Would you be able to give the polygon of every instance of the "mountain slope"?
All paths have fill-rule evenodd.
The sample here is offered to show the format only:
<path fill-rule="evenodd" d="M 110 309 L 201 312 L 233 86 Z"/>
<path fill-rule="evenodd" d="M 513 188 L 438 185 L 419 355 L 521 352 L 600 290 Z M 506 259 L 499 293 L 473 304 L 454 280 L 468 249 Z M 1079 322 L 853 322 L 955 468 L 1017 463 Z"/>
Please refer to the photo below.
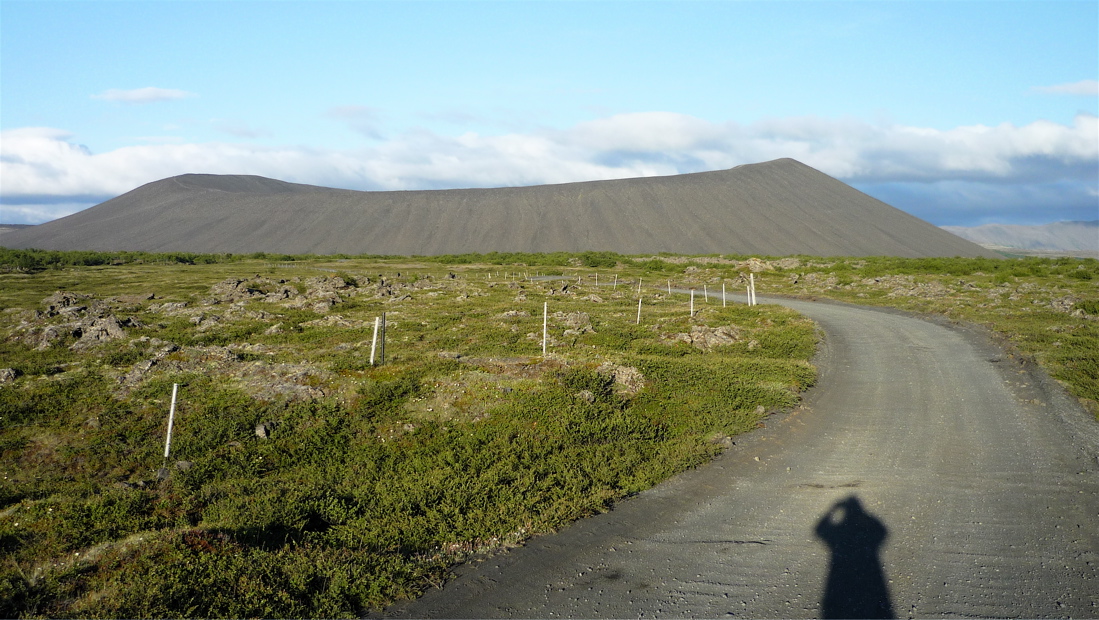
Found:
<path fill-rule="evenodd" d="M 55 249 L 130 250 L 250 253 L 260 251 L 280 253 L 429 255 L 498 251 L 530 252 L 604 250 L 626 253 L 672 252 L 789 255 L 999 256 L 992 252 L 894 208 L 793 159 L 783 159 L 720 171 L 669 176 L 521 187 L 419 191 L 362 192 L 295 184 L 252 176 L 183 175 L 151 183 L 82 212 L 3 237 L 4 246 Z"/>

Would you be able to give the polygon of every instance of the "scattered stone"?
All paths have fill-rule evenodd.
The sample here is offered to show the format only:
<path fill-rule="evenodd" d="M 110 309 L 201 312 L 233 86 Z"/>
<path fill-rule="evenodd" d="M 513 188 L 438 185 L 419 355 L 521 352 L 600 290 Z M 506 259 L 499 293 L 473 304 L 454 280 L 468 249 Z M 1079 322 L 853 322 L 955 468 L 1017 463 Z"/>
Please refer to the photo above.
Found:
<path fill-rule="evenodd" d="M 590 317 L 586 312 L 579 311 L 569 313 L 557 312 L 551 315 L 557 322 L 563 323 L 567 328 L 564 335 L 576 335 L 595 332 L 591 325 L 591 321 Z"/>
<path fill-rule="evenodd" d="M 711 443 L 725 447 L 723 448 L 729 448 L 736 444 L 731 437 L 724 435 L 718 435 L 711 440 Z"/>
<path fill-rule="evenodd" d="M 645 379 L 643 374 L 636 368 L 628 366 L 617 365 L 609 361 L 600 365 L 596 370 L 597 373 L 608 375 L 613 377 L 616 385 L 626 394 L 633 395 L 641 391 L 645 385 Z"/>
<path fill-rule="evenodd" d="M 89 325 L 81 325 L 72 333 L 81 339 L 70 347 L 73 351 L 84 350 L 101 343 L 124 337 L 125 333 L 119 320 L 112 315 L 107 317 L 94 319 Z"/>
<path fill-rule="evenodd" d="M 775 268 L 772 263 L 753 257 L 742 263 L 740 265 L 747 267 L 751 272 L 756 273 L 767 271 L 773 271 Z"/>
<path fill-rule="evenodd" d="M 299 293 L 295 287 L 284 285 L 271 292 L 267 293 L 264 297 L 264 301 L 274 303 L 297 297 Z"/>
<path fill-rule="evenodd" d="M 661 336 L 663 340 L 673 342 L 684 342 L 706 351 L 718 346 L 734 344 L 742 340 L 739 329 L 734 326 L 721 326 L 714 328 L 698 325 L 694 325 L 689 333 L 680 333 Z"/>
<path fill-rule="evenodd" d="M 70 314 L 76 312 L 85 310 L 87 306 L 83 301 L 92 299 L 92 295 L 68 292 L 64 291 L 58 291 L 43 300 L 43 304 L 46 308 L 44 313 L 46 317 L 52 317 L 60 314 L 65 311 Z"/>
<path fill-rule="evenodd" d="M 589 403 L 595 403 L 595 397 L 593 392 L 589 390 L 583 390 L 573 395 L 576 397 Z"/>
<path fill-rule="evenodd" d="M 181 460 L 175 463 L 175 468 L 181 471 L 187 471 L 193 467 L 194 463 L 190 461 Z"/>
<path fill-rule="evenodd" d="M 150 311 L 155 311 L 170 315 L 178 312 L 188 307 L 188 302 L 184 301 L 178 302 L 169 302 L 162 304 L 148 307 Z"/>
<path fill-rule="evenodd" d="M 13 368 L 5 368 L 0 370 L 0 384 L 9 383 L 14 381 L 21 373 Z"/>
<path fill-rule="evenodd" d="M 274 422 L 262 422 L 255 427 L 255 435 L 261 439 L 269 439 L 271 436 L 276 426 Z"/>
<path fill-rule="evenodd" d="M 301 323 L 302 326 L 321 327 L 338 327 L 351 329 L 367 327 L 367 323 L 359 320 L 346 319 L 342 315 L 336 314 L 324 316 L 324 318 Z"/>
<path fill-rule="evenodd" d="M 134 305 L 139 304 L 142 302 L 155 299 L 155 295 L 151 293 L 146 293 L 142 294 L 123 295 L 113 298 L 120 303 Z"/>
<path fill-rule="evenodd" d="M 1072 314 L 1077 300 L 1071 296 L 1067 296 L 1051 300 L 1049 304 L 1054 311 L 1065 313 Z"/>

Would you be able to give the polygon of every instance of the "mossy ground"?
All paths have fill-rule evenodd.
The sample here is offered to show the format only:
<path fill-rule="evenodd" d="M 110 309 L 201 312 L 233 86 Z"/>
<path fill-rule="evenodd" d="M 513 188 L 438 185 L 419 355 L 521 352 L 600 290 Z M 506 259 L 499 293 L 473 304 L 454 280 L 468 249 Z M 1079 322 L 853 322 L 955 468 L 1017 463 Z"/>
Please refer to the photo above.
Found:
<path fill-rule="evenodd" d="M 628 258 L 605 253 L 404 258 L 121 256 L 22 253 L 0 277 L 0 365 L 19 371 L 0 391 L 0 611 L 4 616 L 348 616 L 416 593 L 445 578 L 447 567 L 471 554 L 506 546 L 593 512 L 719 453 L 724 438 L 757 426 L 768 412 L 790 406 L 816 376 L 809 362 L 817 338 L 811 323 L 777 306 L 720 305 L 720 285 L 742 295 L 746 272 L 755 269 L 759 293 L 818 297 L 893 307 L 986 325 L 1019 355 L 1035 359 L 1099 414 L 1099 261 L 1070 259 L 957 259 L 680 257 L 667 255 Z M 75 336 L 65 336 L 40 351 L 28 345 L 18 325 L 57 289 L 130 299 L 117 307 L 143 324 L 119 339 L 74 352 Z M 225 278 L 286 280 L 302 293 L 319 273 L 349 285 L 332 308 L 292 307 L 256 299 L 203 307 L 201 300 Z M 735 326 L 738 339 L 711 351 L 673 338 L 704 327 Z M 373 318 L 385 311 L 390 323 L 385 366 L 368 364 Z M 161 458 L 171 384 L 182 385 L 171 460 Z M 131 387 L 119 383 L 167 343 L 179 345 Z M 642 389 L 615 382 L 607 367 L 630 369 L 645 377 Z M 549 356 L 541 354 L 542 302 L 551 305 Z M 676 288 L 695 287 L 698 314 L 689 317 L 687 295 L 666 293 L 665 282 Z M 636 279 L 644 281 L 641 325 L 636 325 Z M 255 436 L 258 423 L 271 423 L 268 440 Z M 563 275 L 567 280 L 529 280 L 545 272 Z M 189 309 L 169 312 L 163 304 L 185 301 Z M 158 482 L 156 471 L 166 464 L 171 476 Z M 273 384 L 298 390 L 264 393 Z M 378 289 L 381 274 L 394 290 Z"/>
<path fill-rule="evenodd" d="M 1099 261 L 1092 259 L 1062 258 L 1020 258 L 1005 260 L 975 259 L 901 259 L 879 258 L 805 259 L 790 268 L 780 268 L 762 275 L 762 290 L 773 293 L 834 299 L 853 303 L 891 307 L 984 326 L 997 336 L 1010 353 L 1040 364 L 1099 419 Z"/>
<path fill-rule="evenodd" d="M 636 278 L 653 272 L 626 262 L 595 270 L 583 264 L 606 256 L 553 257 L 566 280 L 530 280 L 540 266 L 468 264 L 409 259 L 301 259 L 274 263 L 261 258 L 192 264 L 171 261 L 71 266 L 0 274 L 1 357 L 18 377 L 0 387 L 0 612 L 5 616 L 243 617 L 350 616 L 410 595 L 444 579 L 447 567 L 473 553 L 511 545 L 594 512 L 718 454 L 726 437 L 755 428 L 769 412 L 792 406 L 816 375 L 810 363 L 817 337 L 812 323 L 781 307 L 696 302 L 698 311 L 690 317 L 687 296 L 643 290 L 642 324 L 636 325 Z M 27 325 L 56 324 L 67 319 L 32 314 L 57 289 L 89 294 L 137 321 L 122 337 L 74 351 L 75 336 L 64 336 L 39 350 L 27 342 Z M 262 284 L 279 279 L 303 290 L 316 276 L 334 276 L 345 285 L 331 308 L 295 307 L 258 297 L 210 303 L 212 287 L 230 277 Z M 699 326 L 734 326 L 737 339 L 709 351 L 669 338 Z M 369 365 L 373 320 L 384 311 L 389 322 L 385 365 Z M 181 385 L 170 459 L 162 459 L 172 384 Z M 548 356 L 541 351 L 543 302 L 550 308 Z M 615 382 L 615 368 L 644 382 Z M 296 392 L 265 392 L 265 386 L 291 386 Z M 269 430 L 266 440 L 254 431 L 263 422 Z"/>

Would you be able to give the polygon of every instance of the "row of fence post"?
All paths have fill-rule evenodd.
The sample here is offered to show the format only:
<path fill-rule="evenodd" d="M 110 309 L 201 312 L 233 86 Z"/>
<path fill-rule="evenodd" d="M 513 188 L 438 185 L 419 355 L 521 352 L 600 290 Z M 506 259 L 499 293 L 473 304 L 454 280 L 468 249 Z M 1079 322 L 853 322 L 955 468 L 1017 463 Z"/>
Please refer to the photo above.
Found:
<path fill-rule="evenodd" d="M 384 312 L 379 316 L 375 318 L 370 356 L 370 366 L 384 365 L 385 355 L 386 325 L 386 313 Z M 173 383 L 164 454 L 165 466 L 170 453 L 179 384 Z M 548 302 L 544 302 L 543 309 L 542 354 L 544 358 L 547 354 L 548 338 Z M 754 274 L 750 274 L 747 290 L 747 305 L 752 306 L 757 304 L 756 300 Z M 641 293 L 642 281 L 639 277 L 637 286 L 638 302 L 635 324 L 640 325 L 641 320 L 642 300 Z M 690 314 L 693 318 L 695 312 L 694 303 L 695 289 L 691 288 L 690 293 Z M 722 281 L 722 306 L 726 307 L 726 285 Z M 704 297 L 708 303 L 708 289 L 704 283 Z M 669 279 L 667 291 L 669 295 L 672 293 L 671 282 Z M 163 467 L 159 473 L 163 477 L 168 471 Z M 617 288 L 618 278 L 616 273 L 613 286 Z M 598 283 L 598 274 L 595 279 Z"/>

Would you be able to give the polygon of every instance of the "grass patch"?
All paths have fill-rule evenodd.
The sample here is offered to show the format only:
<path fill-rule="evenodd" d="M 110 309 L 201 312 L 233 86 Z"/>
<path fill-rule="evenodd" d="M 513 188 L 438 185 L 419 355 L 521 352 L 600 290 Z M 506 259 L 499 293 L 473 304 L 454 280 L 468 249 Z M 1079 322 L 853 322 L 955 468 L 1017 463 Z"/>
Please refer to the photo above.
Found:
<path fill-rule="evenodd" d="M 329 257 L 233 257 L 189 260 L 52 256 L 47 264 L 0 272 L 3 362 L 17 371 L 0 393 L 0 615 L 116 617 L 353 616 L 415 594 L 437 582 L 453 562 L 554 529 L 714 456 L 723 437 L 752 429 L 770 412 L 791 406 L 816 375 L 809 363 L 817 338 L 811 324 L 781 307 L 723 307 L 712 301 L 690 318 L 687 296 L 645 293 L 642 324 L 636 325 L 636 279 L 653 268 L 684 271 L 671 256 L 642 261 L 609 253 L 379 260 Z M 676 334 L 725 326 L 737 337 L 714 348 L 675 341 Z M 374 318 L 387 313 L 386 365 L 368 363 Z M 162 458 L 167 409 L 173 382 L 181 385 L 170 460 Z M 128 319 L 122 333 L 89 342 L 93 322 L 111 316 Z M 91 295 L 65 307 L 49 307 L 42 300 L 61 289 Z M 542 302 L 549 302 L 549 356 L 541 357 Z M 567 280 L 531 280 L 548 265 Z M 594 286 L 595 268 L 613 270 Z"/>
<path fill-rule="evenodd" d="M 892 307 L 980 324 L 1002 337 L 1014 354 L 1038 362 L 1099 419 L 1099 261 L 1093 259 L 1061 258 L 975 259 L 955 258 L 914 259 L 875 257 L 821 259 L 801 256 L 785 267 L 761 275 L 761 290 L 774 293 L 830 298 L 854 303 Z"/>

